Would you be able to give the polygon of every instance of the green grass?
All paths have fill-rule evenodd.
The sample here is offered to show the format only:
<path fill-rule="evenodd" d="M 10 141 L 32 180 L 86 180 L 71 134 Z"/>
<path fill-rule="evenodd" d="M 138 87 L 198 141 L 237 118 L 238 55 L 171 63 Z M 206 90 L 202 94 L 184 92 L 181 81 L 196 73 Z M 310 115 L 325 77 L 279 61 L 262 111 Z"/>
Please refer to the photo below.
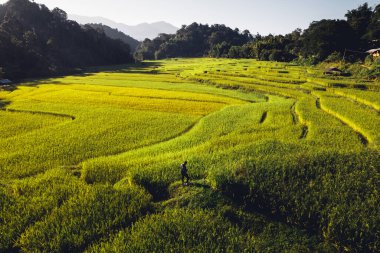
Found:
<path fill-rule="evenodd" d="M 219 59 L 173 59 L 126 66 L 111 67 L 81 75 L 39 80 L 22 84 L 13 92 L 0 91 L 2 110 L 0 114 L 0 222 L 0 251 L 43 252 L 141 252 L 174 251 L 197 252 L 268 252 L 286 251 L 291 252 L 378 251 L 380 244 L 377 228 L 380 224 L 379 143 L 380 138 L 377 83 L 348 78 L 330 79 L 318 75 L 318 70 L 282 63 Z M 193 183 L 190 187 L 181 187 L 179 165 L 186 159 L 189 163 L 189 173 Z M 329 87 L 341 82 L 350 87 L 362 82 L 370 91 Z"/>
<path fill-rule="evenodd" d="M 54 126 L 65 122 L 72 119 L 67 117 L 62 117 L 51 115 L 42 114 L 36 113 L 38 114 L 32 114 L 24 112 L 14 112 L 0 111 L 0 125 L 2 126 L 2 130 L 0 133 L 0 139 L 4 139 L 24 134 L 36 130 Z"/>
<path fill-rule="evenodd" d="M 29 227 L 21 236 L 18 243 L 22 251 L 45 252 L 81 252 L 94 241 L 106 235 L 111 231 L 129 225 L 145 212 L 149 205 L 150 196 L 145 193 L 143 189 L 129 186 L 117 190 L 110 186 L 93 186 L 95 187 L 82 188 L 78 195 L 71 198 L 58 209 L 53 210 L 49 216 Z"/>
<path fill-rule="evenodd" d="M 54 169 L 35 177 L 12 181 L 0 185 L 1 198 L 0 205 L 0 216 L 1 220 L 0 227 L 1 234 L 0 241 L 0 251 L 6 251 L 14 247 L 14 243 L 18 240 L 22 232 L 29 226 L 51 212 L 80 191 L 85 185 L 67 172 L 61 169 Z"/>
<path fill-rule="evenodd" d="M 246 222 L 253 222 L 256 227 L 257 235 L 243 230 L 229 221 L 227 217 L 231 215 L 236 215 L 226 209 L 221 215 L 199 209 L 190 210 L 182 209 L 172 209 L 162 213 L 150 216 L 134 224 L 130 229 L 120 232 L 109 241 L 92 247 L 86 252 L 187 252 L 243 252 L 278 251 L 298 252 L 308 250 L 308 244 L 314 241 L 308 239 L 302 232 L 296 232 L 278 224 L 269 223 L 267 226 L 261 227 L 262 219 L 255 217 L 252 219 L 245 219 Z M 275 236 L 277 239 L 272 241 Z"/>
<path fill-rule="evenodd" d="M 17 137 L 0 139 L 0 144 L 4 151 L 0 158 L 3 168 L 1 172 L 3 177 L 22 177 L 35 174 L 44 170 L 60 166 L 75 166 L 85 159 L 114 154 L 168 140 L 185 132 L 203 116 L 211 112 L 233 103 L 239 104 L 247 102 L 238 99 L 222 96 L 184 92 L 110 87 L 108 90 L 100 86 L 54 85 L 45 85 L 39 88 L 31 87 L 23 87 L 12 93 L 4 96 L 13 102 L 6 109 L 26 112 L 30 111 L 30 116 L 26 117 L 27 113 L 20 114 L 23 118 L 22 124 L 18 124 L 17 128 L 22 128 L 26 124 L 30 127 L 35 127 L 26 123 L 32 116 L 42 121 L 34 124 L 42 124 L 46 121 L 52 122 L 50 113 L 68 115 L 72 115 L 76 120 L 65 121 L 61 124 L 56 124 L 50 127 L 40 128 L 25 133 L 19 130 Z M 3 124 L 7 135 L 13 134 L 9 129 L 18 130 L 12 125 Z M 8 117 L 13 116 L 15 112 L 3 112 Z M 64 117 L 54 117 L 58 120 L 63 121 Z M 47 114 L 32 114 L 36 112 Z"/>
<path fill-rule="evenodd" d="M 378 92 L 371 91 L 367 91 L 348 89 L 333 89 L 332 92 L 341 96 L 343 96 L 351 99 L 360 103 L 362 103 L 369 106 L 374 108 L 375 110 L 380 111 L 380 93 Z"/>
<path fill-rule="evenodd" d="M 380 144 L 380 135 L 378 131 L 380 128 L 380 122 L 379 113 L 371 108 L 363 104 L 357 103 L 335 95 L 329 95 L 318 93 L 317 95 L 321 97 L 320 99 L 323 109 L 335 116 L 348 125 L 356 131 L 364 136 L 368 142 L 378 148 Z"/>

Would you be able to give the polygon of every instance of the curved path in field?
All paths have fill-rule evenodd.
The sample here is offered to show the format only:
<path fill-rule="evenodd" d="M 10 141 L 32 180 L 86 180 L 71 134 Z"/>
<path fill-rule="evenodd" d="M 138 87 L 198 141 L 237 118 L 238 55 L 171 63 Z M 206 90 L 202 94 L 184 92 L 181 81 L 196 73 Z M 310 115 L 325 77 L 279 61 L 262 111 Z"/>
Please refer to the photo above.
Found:
<path fill-rule="evenodd" d="M 0 110 L 7 112 L 14 113 L 23 113 L 36 114 L 52 116 L 65 118 L 73 120 L 77 119 L 76 118 L 75 116 L 65 114 L 55 113 L 39 111 L 35 111 L 21 110 L 15 109 L 1 108 Z"/>
<path fill-rule="evenodd" d="M 238 83 L 258 85 L 264 88 L 257 90 L 267 94 L 272 94 L 278 96 L 285 97 L 289 97 L 286 95 L 286 91 L 297 91 L 301 92 L 305 95 L 315 98 L 315 105 L 317 109 L 321 110 L 334 118 L 340 122 L 344 125 L 348 127 L 357 135 L 361 142 L 364 146 L 368 146 L 371 138 L 363 132 L 359 130 L 360 128 L 354 123 L 346 119 L 338 113 L 332 112 L 321 104 L 320 97 L 315 94 L 311 91 L 300 87 L 290 87 L 277 86 L 273 83 L 268 84 L 251 82 L 247 80 L 234 80 L 239 85 Z M 293 124 L 297 124 L 300 123 L 299 116 L 295 109 L 298 99 L 290 94 L 288 95 L 296 100 L 290 109 L 291 114 L 293 119 Z M 306 124 L 302 124 L 302 131 L 299 139 L 305 139 L 308 134 L 308 128 L 309 128 Z M 230 76 L 227 74 L 219 74 L 214 73 L 213 76 L 216 77 L 222 77 L 229 80 L 234 81 L 233 78 L 235 76 Z M 285 93 L 273 91 L 266 91 L 264 87 L 274 87 L 283 90 Z M 218 84 L 215 80 L 208 80 L 207 82 L 213 85 Z M 358 101 L 353 101 L 367 107 L 371 107 L 365 103 Z M 373 107 L 371 108 L 380 114 L 380 111 Z M 343 98 L 348 99 L 350 98 L 340 95 Z M 191 77 L 190 80 L 199 82 L 199 80 L 193 80 Z M 254 91 L 256 89 L 253 87 Z"/>
<path fill-rule="evenodd" d="M 316 99 L 316 107 L 321 110 L 335 118 L 339 121 L 344 125 L 351 128 L 357 135 L 363 145 L 366 146 L 370 143 L 369 139 L 370 139 L 364 132 L 358 131 L 359 127 L 350 121 L 345 119 L 345 118 L 338 113 L 337 112 L 333 112 L 329 109 L 323 106 L 323 105 L 320 100 L 320 97 L 314 94 L 313 95 Z"/>
<path fill-rule="evenodd" d="M 331 92 L 342 97 L 344 97 L 356 103 L 361 104 L 373 109 L 374 110 L 378 113 L 380 114 L 380 107 L 378 104 L 374 104 L 371 100 L 365 99 L 361 98 L 363 97 L 359 97 L 352 95 L 348 94 L 338 90 L 332 89 L 333 90 L 328 90 Z M 380 99 L 379 100 L 380 102 Z"/>

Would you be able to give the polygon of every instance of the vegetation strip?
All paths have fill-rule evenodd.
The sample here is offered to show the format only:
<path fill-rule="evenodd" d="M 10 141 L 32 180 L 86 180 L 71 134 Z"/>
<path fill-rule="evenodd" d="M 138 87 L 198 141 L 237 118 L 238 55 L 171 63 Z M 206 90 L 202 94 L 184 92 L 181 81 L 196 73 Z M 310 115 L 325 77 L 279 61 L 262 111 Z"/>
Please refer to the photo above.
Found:
<path fill-rule="evenodd" d="M 380 94 L 378 98 L 379 100 L 379 102 L 378 103 L 374 103 L 368 99 L 361 98 L 354 95 L 351 95 L 344 92 L 338 91 L 335 89 L 331 91 L 333 92 L 333 93 L 349 99 L 359 104 L 361 104 L 369 107 L 376 111 L 376 112 L 380 114 Z"/>
<path fill-rule="evenodd" d="M 321 109 L 327 113 L 338 119 L 342 122 L 342 124 L 346 125 L 353 129 L 353 131 L 357 134 L 359 139 L 360 139 L 362 144 L 366 146 L 367 145 L 373 142 L 370 141 L 370 140 L 364 133 L 360 132 L 359 127 L 354 123 L 337 113 L 327 108 L 321 104 Z"/>
<path fill-rule="evenodd" d="M 4 108 L 0 108 L 0 110 L 7 112 L 16 113 L 26 113 L 35 114 L 46 115 L 59 117 L 68 118 L 72 120 L 75 120 L 76 118 L 75 116 L 67 115 L 68 114 L 53 113 L 49 112 L 35 111 L 22 110 L 14 109 Z"/>

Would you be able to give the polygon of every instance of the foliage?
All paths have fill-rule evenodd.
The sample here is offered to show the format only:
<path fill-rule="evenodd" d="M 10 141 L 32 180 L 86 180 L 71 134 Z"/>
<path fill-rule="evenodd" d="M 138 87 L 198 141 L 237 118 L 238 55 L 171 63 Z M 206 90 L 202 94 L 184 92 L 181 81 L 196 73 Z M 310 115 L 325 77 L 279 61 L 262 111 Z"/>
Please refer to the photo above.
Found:
<path fill-rule="evenodd" d="M 331 54 L 336 51 L 343 53 L 343 49 L 356 48 L 358 43 L 355 40 L 355 35 L 353 30 L 350 26 L 346 21 L 338 20 L 322 20 L 318 22 L 313 22 L 303 35 L 304 41 L 302 51 L 303 56 L 309 56 L 315 57 L 320 60 L 324 60 Z"/>
<path fill-rule="evenodd" d="M 110 39 L 106 35 L 95 30 L 89 26 L 82 27 L 75 22 L 67 19 L 67 15 L 64 11 L 57 8 L 51 11 L 44 5 L 37 4 L 28 0 L 11 0 L 0 6 L 0 57 L 2 60 L 1 65 L 7 77 L 14 78 L 19 78 L 54 75 L 71 71 L 76 68 L 89 66 L 115 64 L 127 63 L 132 61 L 129 46 L 120 41 Z"/>
<path fill-rule="evenodd" d="M 372 19 L 376 19 L 377 14 L 376 13 L 376 9 L 375 9 L 374 13 L 370 7 L 368 7 L 368 3 L 364 3 L 364 4 L 360 6 L 356 9 L 348 11 L 346 14 L 347 21 L 353 29 L 356 34 L 356 37 L 362 40 L 362 44 L 361 46 L 365 49 L 368 45 L 368 41 L 364 38 L 369 37 L 373 40 L 377 38 L 373 36 L 373 27 L 370 27 L 370 23 L 371 25 L 373 21 Z"/>
<path fill-rule="evenodd" d="M 364 4 L 355 9 L 348 11 L 346 15 L 347 20 L 322 20 L 313 22 L 306 30 L 297 29 L 287 35 L 272 35 L 262 36 L 258 34 L 253 36 L 247 31 L 240 32 L 219 24 L 210 26 L 196 23 L 183 27 L 174 35 L 163 34 L 152 40 L 147 39 L 140 46 L 135 55 L 138 60 L 171 58 L 176 57 L 197 57 L 208 56 L 218 58 L 251 58 L 266 61 L 275 61 L 286 62 L 297 61 L 304 64 L 313 65 L 325 60 L 330 56 L 329 61 L 335 60 L 338 54 L 345 55 L 345 59 L 354 62 L 363 59 L 363 54 L 357 54 L 358 51 L 364 52 L 373 47 L 379 47 L 378 43 L 380 31 L 378 26 L 380 4 L 373 9 Z M 335 56 L 331 56 L 334 52 Z"/>
<path fill-rule="evenodd" d="M 378 41 L 380 38 L 380 29 L 379 25 L 380 11 L 380 5 L 378 5 L 374 8 L 373 13 L 371 19 L 371 20 L 367 29 L 367 32 L 365 36 L 368 39 L 366 40 L 374 41 Z M 374 44 L 372 44 L 372 46 L 377 46 Z"/>
<path fill-rule="evenodd" d="M 237 29 L 233 30 L 225 25 L 214 25 L 210 26 L 196 23 L 192 23 L 191 25 L 185 26 L 178 30 L 175 35 L 168 35 L 162 34 L 152 41 L 147 39 L 141 44 L 136 53 L 137 59 L 141 60 L 158 59 L 178 57 L 200 57 L 205 56 L 222 57 L 227 55 L 231 46 L 240 46 L 249 41 L 252 37 L 248 31 L 243 31 L 242 33 Z"/>

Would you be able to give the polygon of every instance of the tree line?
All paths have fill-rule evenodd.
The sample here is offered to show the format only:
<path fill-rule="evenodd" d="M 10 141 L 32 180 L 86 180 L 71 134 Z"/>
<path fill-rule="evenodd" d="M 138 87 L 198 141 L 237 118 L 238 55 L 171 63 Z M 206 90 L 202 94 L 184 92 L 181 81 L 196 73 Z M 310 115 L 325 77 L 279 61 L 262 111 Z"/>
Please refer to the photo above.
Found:
<path fill-rule="evenodd" d="M 347 12 L 344 20 L 323 20 L 312 22 L 306 30 L 297 29 L 287 35 L 271 35 L 263 36 L 259 34 L 253 35 L 247 30 L 232 29 L 224 25 L 218 24 L 212 25 L 193 23 L 189 25 L 184 25 L 174 34 L 161 34 L 154 39 L 145 39 L 138 47 L 134 55 L 136 60 L 147 60 L 180 57 L 207 57 L 248 58 L 286 62 L 293 61 L 314 64 L 326 60 L 345 59 L 353 62 L 365 58 L 365 54 L 360 53 L 372 48 L 380 47 L 380 4 L 373 9 L 367 3 Z M 114 29 L 101 25 L 88 24 L 82 26 L 75 22 L 67 19 L 67 15 L 63 10 L 56 8 L 50 11 L 45 5 L 35 3 L 28 0 L 11 0 L 0 6 L 0 77 L 11 78 L 19 78 L 45 76 L 70 73 L 75 69 L 90 66 L 108 65 L 129 63 L 134 61 L 132 54 L 138 44 L 138 42 Z M 133 50 L 128 46 L 132 44 Z"/>
<path fill-rule="evenodd" d="M 357 8 L 347 12 L 344 20 L 323 20 L 312 22 L 308 28 L 303 31 L 299 29 L 285 35 L 273 35 L 263 36 L 259 34 L 253 35 L 247 30 L 241 32 L 237 29 L 233 30 L 223 25 L 206 25 L 195 23 L 183 27 L 174 35 L 161 34 L 153 40 L 145 39 L 136 52 L 135 56 L 137 60 L 158 59 L 177 57 L 216 57 L 239 58 L 252 58 L 262 60 L 286 61 L 298 60 L 314 64 L 332 57 L 342 57 L 346 52 L 348 60 L 354 61 L 364 57 L 360 52 L 364 52 L 373 47 L 380 47 L 380 4 L 373 9 L 366 3 Z"/>
<path fill-rule="evenodd" d="M 224 25 L 217 24 L 212 26 L 195 23 L 188 26 L 184 25 L 178 30 L 176 34 L 171 35 L 167 34 L 161 34 L 156 38 L 152 40 L 146 39 L 140 45 L 135 55 L 136 59 L 140 60 L 153 59 L 159 59 L 177 57 L 197 57 L 210 56 L 219 57 L 228 52 L 230 45 L 236 45 L 241 46 L 252 40 L 252 36 L 248 30 L 243 31 L 242 33 L 237 29 L 234 30 Z"/>
<path fill-rule="evenodd" d="M 67 73 L 75 69 L 88 66 L 120 64 L 132 62 L 133 60 L 130 47 L 120 40 L 115 40 L 107 37 L 103 31 L 99 29 L 95 29 L 88 25 L 82 26 L 75 22 L 67 19 L 67 14 L 62 10 L 57 8 L 50 10 L 44 5 L 35 3 L 28 0 L 11 0 L 0 6 L 0 67 L 3 77 L 12 78 L 19 78 L 45 76 Z"/>

